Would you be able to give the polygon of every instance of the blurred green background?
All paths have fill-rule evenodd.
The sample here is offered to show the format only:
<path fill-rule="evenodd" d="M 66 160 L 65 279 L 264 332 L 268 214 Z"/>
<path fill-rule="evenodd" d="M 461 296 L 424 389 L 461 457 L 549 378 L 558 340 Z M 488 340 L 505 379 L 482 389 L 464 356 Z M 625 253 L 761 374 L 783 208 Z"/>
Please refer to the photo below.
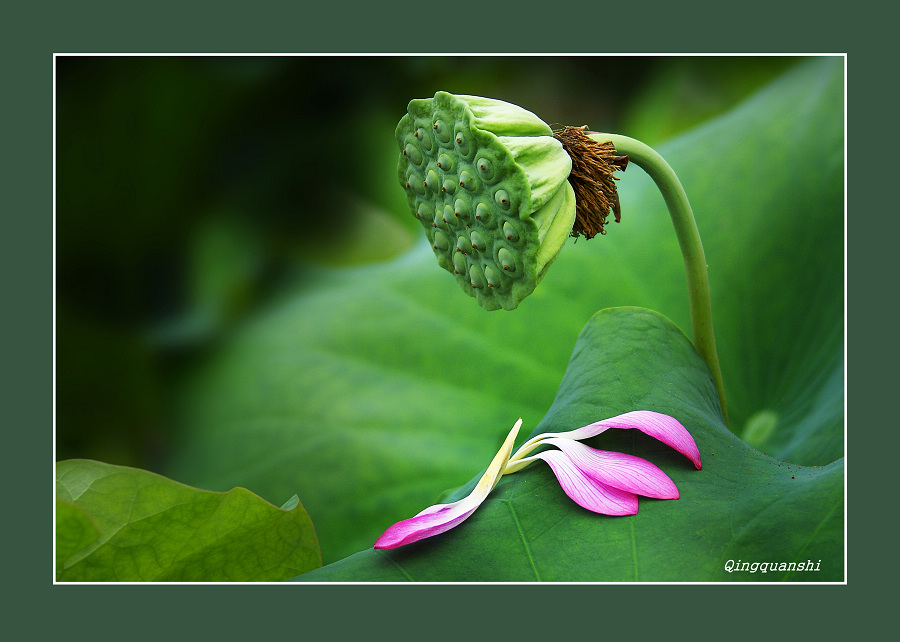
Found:
<path fill-rule="evenodd" d="M 654 145 L 727 109 L 800 60 L 788 57 L 344 57 L 56 57 L 56 459 L 83 457 L 159 471 L 164 469 L 172 434 L 169 407 L 182 375 L 211 352 L 258 309 L 315 266 L 385 260 L 411 247 L 419 224 L 409 214 L 396 175 L 397 148 L 392 134 L 410 99 L 432 96 L 436 90 L 489 96 L 520 104 L 553 125 L 584 125 L 628 135 Z"/>

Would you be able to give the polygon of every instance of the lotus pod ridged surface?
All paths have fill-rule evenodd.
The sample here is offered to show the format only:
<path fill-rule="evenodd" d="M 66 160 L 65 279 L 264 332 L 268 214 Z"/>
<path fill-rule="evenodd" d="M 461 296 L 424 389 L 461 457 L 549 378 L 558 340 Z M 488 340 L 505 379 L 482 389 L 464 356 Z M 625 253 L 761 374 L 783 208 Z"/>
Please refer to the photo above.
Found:
<path fill-rule="evenodd" d="M 454 274 L 462 289 L 487 310 L 514 309 L 537 285 L 571 233 L 575 215 L 575 195 L 567 180 L 572 161 L 552 134 L 551 128 L 531 112 L 499 100 L 437 92 L 433 98 L 412 100 L 395 133 L 401 150 L 398 172 L 412 214 L 421 222 L 440 266 Z"/>

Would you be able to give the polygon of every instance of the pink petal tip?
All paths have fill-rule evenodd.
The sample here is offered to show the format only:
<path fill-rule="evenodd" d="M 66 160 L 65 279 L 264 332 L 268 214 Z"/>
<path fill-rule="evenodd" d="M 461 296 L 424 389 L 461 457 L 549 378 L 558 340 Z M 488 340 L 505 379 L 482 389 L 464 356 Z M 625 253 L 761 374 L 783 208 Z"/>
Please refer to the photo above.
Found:
<path fill-rule="evenodd" d="M 623 429 L 637 429 L 671 447 L 680 453 L 688 457 L 698 470 L 702 468 L 699 450 L 693 438 L 683 425 L 671 416 L 651 411 L 633 411 L 607 419 L 602 420 L 567 433 L 560 433 L 560 436 L 566 436 L 573 439 L 585 439 L 599 434 L 610 428 Z"/>

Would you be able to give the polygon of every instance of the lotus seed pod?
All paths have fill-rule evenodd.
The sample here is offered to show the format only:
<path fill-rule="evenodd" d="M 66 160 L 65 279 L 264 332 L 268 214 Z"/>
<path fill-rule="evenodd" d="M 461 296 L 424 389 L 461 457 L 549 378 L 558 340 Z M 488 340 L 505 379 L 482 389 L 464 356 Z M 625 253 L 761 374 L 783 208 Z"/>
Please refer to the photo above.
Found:
<path fill-rule="evenodd" d="M 549 126 L 533 113 L 506 102 L 486 98 L 437 92 L 433 98 L 412 100 L 395 133 L 401 150 L 398 172 L 411 211 L 422 224 L 440 265 L 454 275 L 462 289 L 487 310 L 514 309 L 536 287 L 570 235 L 575 218 L 575 195 L 567 179 L 573 163 Z"/>

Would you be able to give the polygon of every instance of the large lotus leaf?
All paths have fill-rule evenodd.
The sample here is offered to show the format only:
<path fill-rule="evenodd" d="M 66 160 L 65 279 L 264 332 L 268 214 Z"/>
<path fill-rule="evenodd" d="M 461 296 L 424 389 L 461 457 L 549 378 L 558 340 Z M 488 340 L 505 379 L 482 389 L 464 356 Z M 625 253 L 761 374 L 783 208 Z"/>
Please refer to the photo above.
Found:
<path fill-rule="evenodd" d="M 66 460 L 56 464 L 56 575 L 58 581 L 280 581 L 321 566 L 321 555 L 312 522 L 295 497 L 281 510 L 240 487 L 221 494 L 189 487 L 148 471 L 87 460 Z"/>
<path fill-rule="evenodd" d="M 239 484 L 271 499 L 299 493 L 317 528 L 327 563 L 368 547 L 389 524 L 419 511 L 487 465 L 515 418 L 535 426 L 549 409 L 579 332 L 598 309 L 633 304 L 659 311 L 689 333 L 684 267 L 670 221 L 656 186 L 637 168 L 629 167 L 619 182 L 623 219 L 606 236 L 567 245 L 538 288 L 514 311 L 486 312 L 458 291 L 455 281 L 438 267 L 426 242 L 391 262 L 309 275 L 294 292 L 244 328 L 185 382 L 179 418 L 182 430 L 168 473 L 174 478 L 205 488 L 227 489 Z M 765 453 L 800 465 L 827 465 L 843 455 L 843 70 L 841 58 L 807 60 L 730 113 L 657 149 L 677 171 L 690 197 L 707 254 L 713 298 L 713 311 L 732 427 Z"/>
<path fill-rule="evenodd" d="M 774 459 L 749 447 L 724 427 L 709 370 L 680 330 L 655 312 L 628 307 L 597 312 L 582 332 L 553 406 L 531 435 L 568 430 L 631 410 L 649 409 L 677 417 L 694 436 L 704 464 L 699 472 L 686 458 L 637 431 L 608 431 L 588 442 L 597 447 L 638 455 L 659 465 L 679 487 L 680 499 L 667 501 L 641 500 L 639 514 L 627 517 L 605 517 L 584 510 L 565 496 L 548 467 L 540 464 L 505 477 L 473 516 L 450 532 L 390 551 L 366 551 L 299 578 L 305 581 L 727 581 L 745 580 L 836 581 L 843 580 L 843 460 L 822 468 L 798 466 Z M 726 571 L 727 562 L 768 563 L 764 571 Z M 785 571 L 770 570 L 771 563 L 785 563 Z M 811 570 L 797 571 L 800 562 Z"/>

